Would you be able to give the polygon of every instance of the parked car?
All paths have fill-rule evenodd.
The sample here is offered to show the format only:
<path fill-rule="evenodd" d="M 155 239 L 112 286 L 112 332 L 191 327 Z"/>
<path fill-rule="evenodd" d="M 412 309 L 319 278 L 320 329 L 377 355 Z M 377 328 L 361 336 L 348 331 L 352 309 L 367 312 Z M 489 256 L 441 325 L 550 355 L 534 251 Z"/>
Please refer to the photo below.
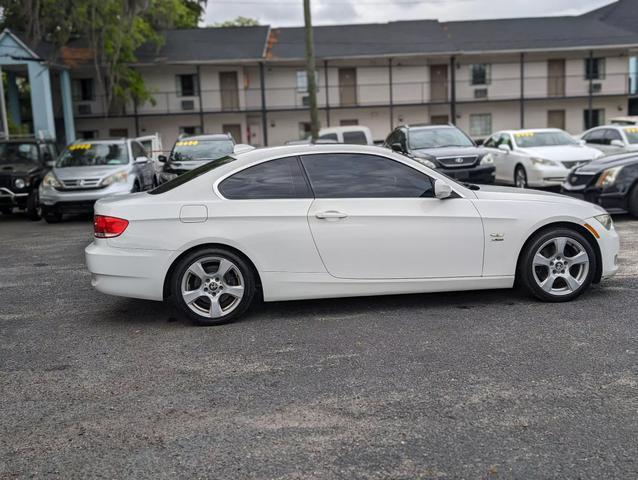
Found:
<path fill-rule="evenodd" d="M 617 125 L 626 125 L 624 126 L 638 125 L 638 116 L 623 116 L 621 117 L 617 117 L 610 119 L 610 124 Z"/>
<path fill-rule="evenodd" d="M 5 215 L 10 215 L 15 208 L 26 210 L 28 218 L 32 220 L 40 220 L 38 188 L 42 179 L 46 173 L 53 165 L 57 156 L 57 147 L 53 140 L 24 137 L 0 141 L 0 211 Z"/>
<path fill-rule="evenodd" d="M 75 214 L 92 212 L 95 200 L 108 196 L 146 190 L 156 186 L 155 172 L 152 161 L 140 143 L 135 139 L 124 139 L 115 140 L 82 140 L 69 145 L 59 157 L 53 169 L 46 174 L 39 187 L 39 193 L 42 215 L 47 222 L 52 223 L 61 221 L 64 214 Z"/>
<path fill-rule="evenodd" d="M 164 153 L 161 137 L 159 133 L 156 133 L 136 138 L 144 148 L 147 154 L 153 163 L 157 183 L 159 183 L 159 176 L 163 166 L 159 159 Z"/>
<path fill-rule="evenodd" d="M 638 218 L 638 151 L 607 156 L 594 161 L 584 166 L 573 169 L 568 176 L 563 186 L 562 192 L 568 195 L 598 204 L 610 212 L 615 213 L 629 212 L 633 216 Z"/>
<path fill-rule="evenodd" d="M 491 186 L 473 190 L 410 157 L 378 146 L 311 145 L 259 149 L 214 160 L 154 189 L 151 193 L 101 199 L 96 206 L 95 239 L 86 249 L 86 259 L 94 287 L 103 293 L 155 300 L 172 297 L 185 314 L 201 324 L 218 324 L 234 320 L 247 310 L 258 288 L 265 301 L 463 290 L 511 288 L 517 280 L 542 301 L 559 302 L 574 299 L 591 284 L 615 273 L 619 242 L 610 217 L 601 207 L 557 194 Z"/>
<path fill-rule="evenodd" d="M 233 152 L 235 146 L 235 142 L 230 134 L 207 134 L 179 138 L 175 143 L 168 158 L 164 156 L 159 157 L 160 162 L 164 164 L 161 170 L 159 179 L 161 184 L 171 180 L 184 173 L 192 170 L 210 161 L 225 157 Z"/>
<path fill-rule="evenodd" d="M 494 167 L 492 158 L 487 155 L 487 151 L 477 146 L 473 140 L 461 130 L 452 125 L 403 125 L 394 129 L 386 139 L 384 146 L 398 152 L 406 153 L 427 167 L 439 170 L 449 176 L 460 181 L 486 184 L 494 183 Z"/>
<path fill-rule="evenodd" d="M 606 154 L 610 154 L 619 153 L 627 151 L 638 151 L 638 126 L 607 125 L 593 128 L 581 134 L 578 138 L 584 141 L 587 145 L 597 149 Z"/>
<path fill-rule="evenodd" d="M 320 129 L 319 132 L 318 141 L 333 141 L 338 143 L 349 144 L 372 145 L 374 144 L 371 131 L 368 127 L 355 125 L 357 126 L 351 126 L 329 127 Z"/>
<path fill-rule="evenodd" d="M 589 162 L 603 155 L 599 150 L 584 145 L 564 131 L 559 129 L 530 129 L 526 130 L 513 130 L 501 131 L 493 134 L 485 141 L 484 146 L 488 151 L 496 168 L 496 180 L 501 183 L 512 184 L 519 188 L 538 187 L 559 187 L 563 182 L 572 168 Z"/>

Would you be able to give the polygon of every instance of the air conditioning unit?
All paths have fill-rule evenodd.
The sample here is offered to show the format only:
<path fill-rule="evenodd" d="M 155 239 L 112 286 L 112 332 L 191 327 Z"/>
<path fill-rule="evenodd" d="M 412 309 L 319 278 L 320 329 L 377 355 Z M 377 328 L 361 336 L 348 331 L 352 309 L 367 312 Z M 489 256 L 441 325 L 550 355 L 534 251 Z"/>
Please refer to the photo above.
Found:
<path fill-rule="evenodd" d="M 602 90 L 602 84 L 600 83 L 592 83 L 591 86 L 591 92 L 589 93 L 600 93 Z"/>
<path fill-rule="evenodd" d="M 89 115 L 92 113 L 92 109 L 91 104 L 78 104 L 77 106 L 78 114 L 81 115 Z"/>
<path fill-rule="evenodd" d="M 486 99 L 488 96 L 488 89 L 486 88 L 481 88 L 479 89 L 475 89 L 474 92 L 474 98 L 477 99 Z"/>
<path fill-rule="evenodd" d="M 181 109 L 184 110 L 194 110 L 194 100 L 182 100 L 181 103 Z"/>

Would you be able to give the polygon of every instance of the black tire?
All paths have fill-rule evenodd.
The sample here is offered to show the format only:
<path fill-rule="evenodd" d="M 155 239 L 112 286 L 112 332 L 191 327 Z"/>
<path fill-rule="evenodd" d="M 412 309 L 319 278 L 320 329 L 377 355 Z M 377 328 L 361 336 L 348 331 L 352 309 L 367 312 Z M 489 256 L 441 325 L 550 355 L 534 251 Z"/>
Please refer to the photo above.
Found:
<path fill-rule="evenodd" d="M 42 217 L 47 223 L 51 224 L 55 223 L 59 223 L 62 221 L 63 217 L 61 213 L 51 211 L 44 208 L 42 212 Z"/>
<path fill-rule="evenodd" d="M 627 208 L 630 215 L 635 218 L 638 218 L 638 183 L 632 189 L 628 197 L 627 204 Z"/>
<path fill-rule="evenodd" d="M 522 253 L 517 279 L 527 291 L 540 300 L 547 302 L 566 302 L 574 299 L 580 295 L 590 286 L 597 268 L 597 262 L 594 250 L 588 239 L 578 232 L 568 228 L 554 228 L 542 231 L 534 235 Z M 541 247 L 554 239 L 560 238 L 570 239 L 559 258 L 553 264 L 546 266 L 534 265 L 535 256 Z M 577 246 L 583 247 L 581 251 L 587 254 L 588 268 L 581 271 L 581 265 L 571 261 L 575 257 L 572 253 L 578 251 Z M 559 273 L 549 286 L 553 290 L 549 292 L 540 286 L 539 281 L 547 280 L 552 272 Z M 567 276 L 577 279 L 580 284 L 578 288 L 570 288 L 566 280 Z M 552 248 L 556 244 L 550 244 L 547 248 Z M 546 270 L 548 277 L 543 278 Z M 558 267 L 558 272 L 552 269 Z M 557 292 L 562 288 L 563 292 Z"/>
<path fill-rule="evenodd" d="M 519 188 L 528 188 L 528 178 L 525 169 L 522 165 L 518 165 L 515 170 L 514 175 L 514 185 Z"/>
<path fill-rule="evenodd" d="M 140 192 L 141 190 L 140 185 L 137 180 L 136 180 L 132 189 L 131 192 L 132 193 Z"/>
<path fill-rule="evenodd" d="M 35 188 L 28 197 L 26 207 L 27 217 L 32 221 L 39 221 L 42 217 L 42 208 L 39 201 L 39 195 L 38 190 L 39 189 Z"/>
<path fill-rule="evenodd" d="M 223 248 L 202 248 L 191 253 L 182 258 L 175 267 L 170 282 L 171 295 L 176 306 L 190 319 L 200 325 L 209 326 L 225 324 L 235 321 L 243 315 L 249 307 L 254 299 L 256 287 L 256 279 L 252 267 L 240 256 Z M 201 261 L 208 279 L 211 283 L 208 290 L 191 303 L 192 307 L 187 304 L 182 294 L 182 283 L 187 284 L 192 281 L 197 282 L 187 291 L 205 289 L 204 283 L 197 283 L 202 278 L 192 274 L 188 269 L 193 265 Z M 218 284 L 213 281 L 220 280 L 216 273 L 207 273 L 216 271 L 216 259 L 223 259 L 233 264 L 241 275 L 239 276 L 234 268 L 221 276 L 222 283 Z M 225 308 L 233 308 L 227 313 L 217 317 L 205 316 L 203 312 L 207 307 L 212 311 L 212 300 L 211 295 L 215 295 L 214 290 L 219 294 L 217 301 L 221 308 L 220 313 Z M 227 289 L 230 282 L 238 286 L 243 286 L 243 296 L 239 299 L 221 290 L 225 285 Z M 216 289 L 216 285 L 221 285 L 220 290 Z"/>
<path fill-rule="evenodd" d="M 11 215 L 13 212 L 13 208 L 11 207 L 8 207 L 0 209 L 0 213 L 1 213 L 4 215 Z"/>

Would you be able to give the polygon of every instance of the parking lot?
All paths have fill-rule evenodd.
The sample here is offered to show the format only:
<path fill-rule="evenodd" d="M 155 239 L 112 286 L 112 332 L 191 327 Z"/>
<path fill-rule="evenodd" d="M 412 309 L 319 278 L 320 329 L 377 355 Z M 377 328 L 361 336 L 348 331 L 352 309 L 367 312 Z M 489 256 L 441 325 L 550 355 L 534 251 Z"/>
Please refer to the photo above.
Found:
<path fill-rule="evenodd" d="M 256 305 L 243 321 L 217 328 L 198 328 L 183 320 L 173 308 L 159 303 L 106 296 L 92 290 L 82 251 L 91 238 L 91 222 L 83 218 L 54 225 L 33 223 L 18 215 L 0 218 L 0 478 L 477 478 L 636 478 L 638 468 L 638 223 L 625 216 L 615 218 L 622 242 L 620 273 L 569 304 L 542 304 L 517 291 L 492 291 L 280 303 Z"/>

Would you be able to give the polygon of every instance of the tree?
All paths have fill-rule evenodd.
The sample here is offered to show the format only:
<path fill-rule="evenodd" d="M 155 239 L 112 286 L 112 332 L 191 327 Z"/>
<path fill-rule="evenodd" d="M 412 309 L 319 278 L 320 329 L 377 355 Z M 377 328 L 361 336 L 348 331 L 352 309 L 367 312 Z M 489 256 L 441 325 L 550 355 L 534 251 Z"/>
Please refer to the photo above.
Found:
<path fill-rule="evenodd" d="M 106 104 L 110 106 L 115 99 L 145 102 L 152 96 L 145 86 L 142 77 L 130 65 L 136 61 L 135 52 L 141 45 L 150 43 L 159 48 L 162 42 L 161 30 L 169 28 L 196 28 L 207 0 L 0 0 L 2 12 L 1 26 L 10 28 L 20 33 L 31 48 L 43 41 L 51 43 L 58 50 L 68 44 L 72 38 L 84 38 L 93 53 L 93 64 L 96 71 L 96 79 L 106 93 Z"/>
<path fill-rule="evenodd" d="M 310 124 L 311 138 L 314 142 L 318 137 L 319 127 L 319 122 L 317 104 L 316 71 L 313 34 L 311 12 L 310 0 L 304 0 L 305 43 L 306 59 L 306 68 L 310 115 Z"/>
<path fill-rule="evenodd" d="M 212 26 L 217 27 L 244 27 L 259 26 L 260 24 L 258 20 L 256 19 L 240 16 L 239 16 L 234 19 L 222 22 L 216 23 Z"/>

